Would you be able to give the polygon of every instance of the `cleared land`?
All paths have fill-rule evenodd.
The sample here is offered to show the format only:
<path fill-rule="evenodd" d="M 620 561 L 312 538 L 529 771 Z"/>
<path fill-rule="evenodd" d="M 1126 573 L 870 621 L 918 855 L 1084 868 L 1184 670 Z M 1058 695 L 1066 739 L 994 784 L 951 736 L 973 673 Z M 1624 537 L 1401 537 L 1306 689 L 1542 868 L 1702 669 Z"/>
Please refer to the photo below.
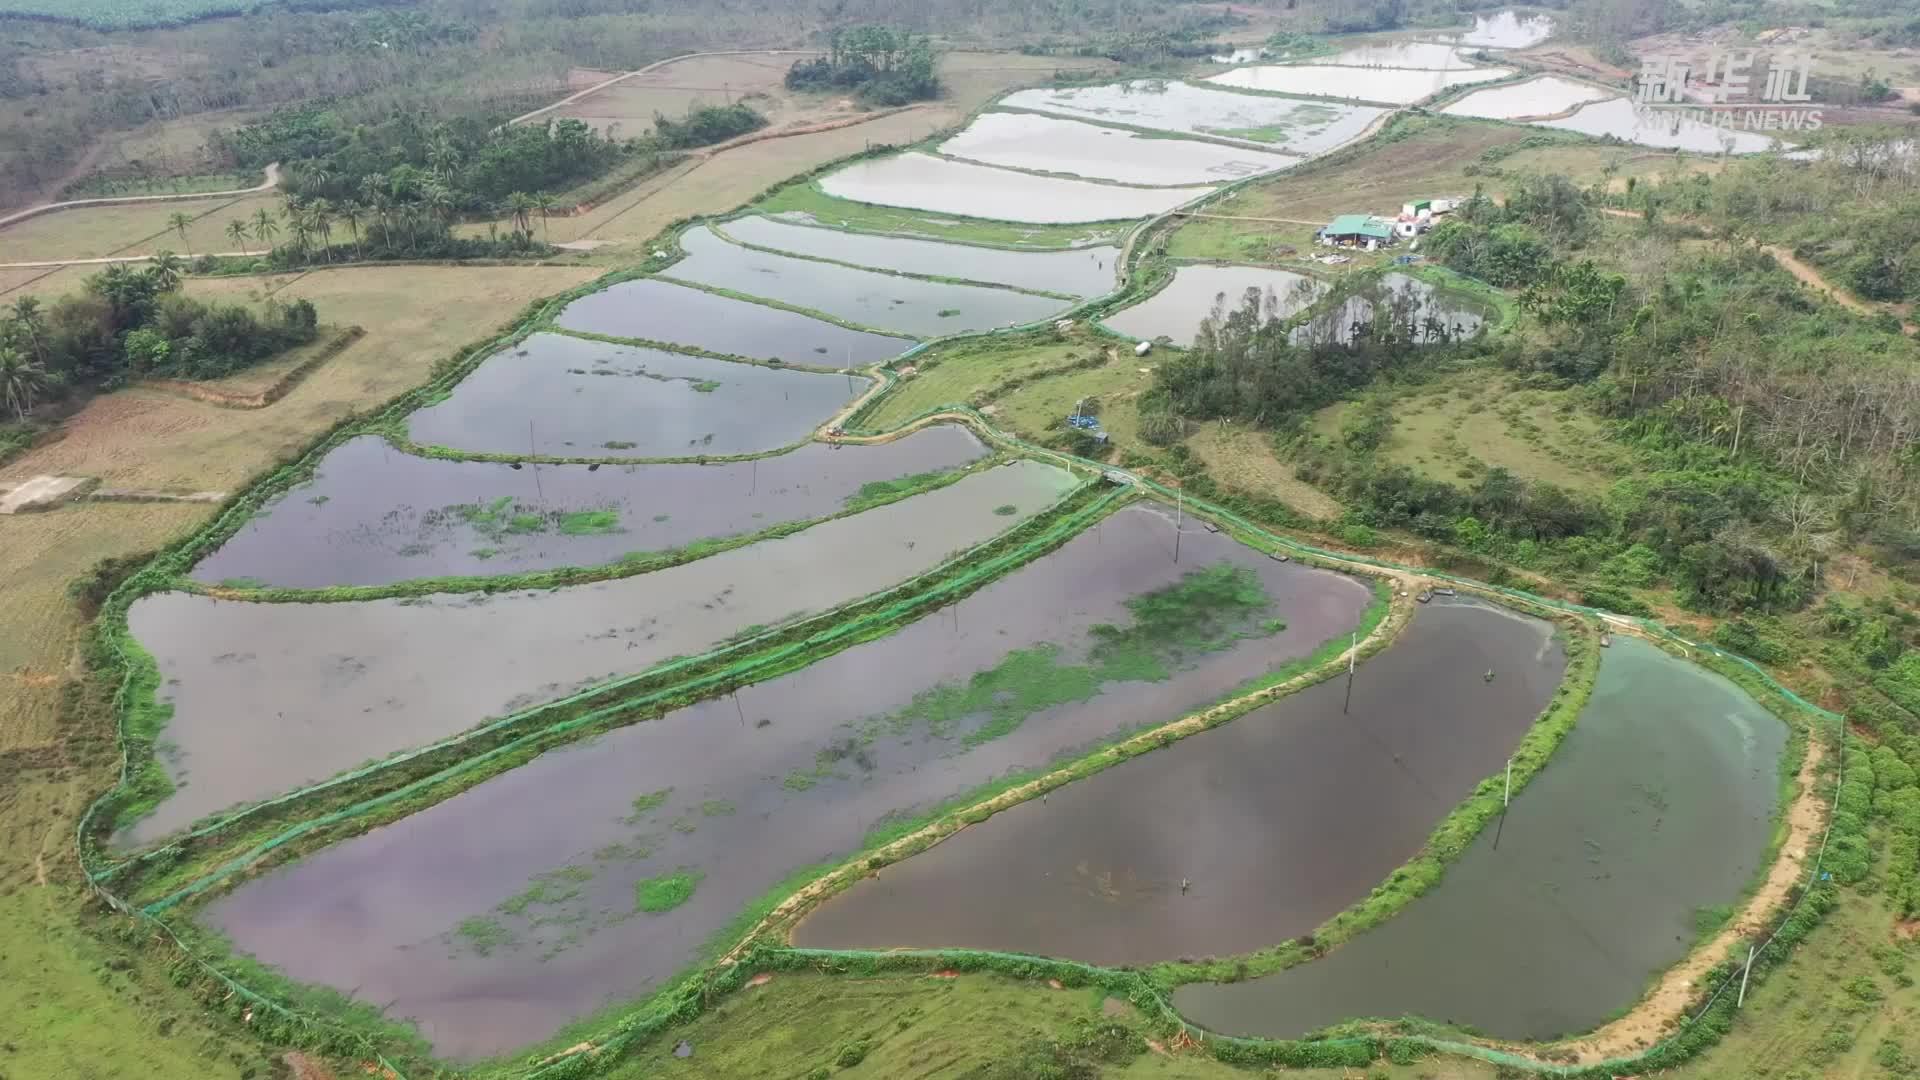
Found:
<path fill-rule="evenodd" d="M 962 343 L 939 347 L 917 358 L 913 369 L 860 426 L 870 430 L 890 430 L 934 406 L 958 404 L 989 405 L 993 392 L 1015 380 L 1024 382 L 1056 373 L 1089 355 L 1096 355 L 1103 346 L 1095 340 L 1078 338 L 1064 341 L 1046 339 L 996 343 Z"/>
<path fill-rule="evenodd" d="M 1567 392 L 1526 388 L 1483 371 L 1463 371 L 1415 388 L 1393 398 L 1389 406 L 1396 422 L 1380 452 L 1386 461 L 1408 466 L 1426 477 L 1451 483 L 1475 480 L 1491 467 L 1506 468 L 1514 474 L 1576 490 L 1597 491 L 1633 468 L 1626 451 L 1607 440 L 1599 422 L 1580 410 Z M 1352 403 L 1340 403 L 1317 412 L 1310 427 L 1319 434 L 1336 439 Z"/>
<path fill-rule="evenodd" d="M 1152 385 L 1151 369 L 1126 352 L 1100 367 L 1035 381 L 1001 398 L 995 405 L 996 418 L 1001 424 L 1030 437 L 1039 437 L 1051 428 L 1060 427 L 1078 403 L 1088 399 L 1096 400 L 1097 418 L 1115 446 L 1139 445 L 1136 398 Z"/>
<path fill-rule="evenodd" d="M 791 124 L 820 122 L 858 112 L 852 101 L 838 95 L 792 94 L 782 85 L 785 74 L 794 62 L 817 54 L 769 52 L 738 55 L 694 57 L 661 66 L 581 98 L 537 119 L 571 118 L 585 121 L 597 131 L 625 139 L 643 135 L 653 130 L 656 114 L 677 120 L 696 107 L 728 105 L 745 101 L 777 128 Z"/>
<path fill-rule="evenodd" d="M 1290 465 L 1280 460 L 1274 452 L 1271 434 L 1225 423 L 1208 423 L 1187 438 L 1186 445 L 1220 483 L 1233 490 L 1271 495 L 1295 510 L 1322 519 L 1336 518 L 1341 510 L 1340 504 L 1327 494 L 1299 479 Z"/>
<path fill-rule="evenodd" d="M 183 255 L 235 250 L 233 242 L 225 236 L 226 225 L 235 218 L 249 221 L 263 207 L 278 219 L 281 205 L 277 194 L 84 208 L 36 216 L 0 231 L 0 261 L 19 262 L 151 254 L 165 249 Z M 184 240 L 171 229 L 167 219 L 177 212 L 195 217 Z"/>
<path fill-rule="evenodd" d="M 596 270 L 584 267 L 378 267 L 326 270 L 299 275 L 272 295 L 312 300 L 323 313 L 349 315 L 368 331 L 365 337 L 324 364 L 277 404 L 260 410 L 229 410 L 155 390 L 129 390 L 97 397 L 66 423 L 66 436 L 0 469 L 0 483 L 45 473 L 99 477 L 112 486 L 185 490 L 231 490 L 354 409 L 365 409 L 426 380 L 431 364 L 506 322 L 533 299 L 560 292 L 595 276 Z M 268 278 L 188 279 L 187 294 L 238 301 L 266 292 Z"/>

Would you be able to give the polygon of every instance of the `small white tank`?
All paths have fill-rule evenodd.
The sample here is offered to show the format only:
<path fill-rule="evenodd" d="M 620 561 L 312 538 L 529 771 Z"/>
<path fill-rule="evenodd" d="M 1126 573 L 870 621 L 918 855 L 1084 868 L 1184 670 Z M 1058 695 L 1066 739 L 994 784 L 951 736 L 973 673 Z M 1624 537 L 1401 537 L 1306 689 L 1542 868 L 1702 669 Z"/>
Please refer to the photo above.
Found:
<path fill-rule="evenodd" d="M 1143 357 L 1148 355 L 1151 351 L 1152 346 L 1150 342 L 1146 341 L 1141 341 L 1135 347 L 1134 352 L 1137 357 Z"/>

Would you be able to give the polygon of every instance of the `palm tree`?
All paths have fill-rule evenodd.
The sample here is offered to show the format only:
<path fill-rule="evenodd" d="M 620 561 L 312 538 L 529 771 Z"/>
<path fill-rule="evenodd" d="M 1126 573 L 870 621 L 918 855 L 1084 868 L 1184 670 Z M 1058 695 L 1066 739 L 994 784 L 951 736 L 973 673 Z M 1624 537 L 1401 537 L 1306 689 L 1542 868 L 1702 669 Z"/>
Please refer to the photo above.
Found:
<path fill-rule="evenodd" d="M 303 256 L 310 256 L 310 240 L 314 229 L 311 209 L 306 206 L 290 204 L 287 208 L 285 214 L 289 229 L 296 248 Z"/>
<path fill-rule="evenodd" d="M 540 192 L 533 195 L 535 209 L 539 211 L 542 217 L 543 239 L 550 244 L 550 229 L 548 223 L 551 211 L 557 203 L 554 197 L 546 192 Z"/>
<path fill-rule="evenodd" d="M 32 408 L 38 396 L 53 379 L 43 366 L 11 346 L 0 346 L 0 398 L 18 419 L 24 418 Z"/>
<path fill-rule="evenodd" d="M 177 233 L 180 237 L 189 257 L 193 257 L 188 234 L 189 229 L 195 221 L 194 217 L 183 212 L 176 211 L 170 215 L 167 221 L 168 227 Z"/>
<path fill-rule="evenodd" d="M 357 259 L 363 257 L 360 235 L 360 225 L 366 213 L 365 209 L 357 202 L 349 200 L 341 203 L 336 209 L 337 216 L 351 231 Z"/>
<path fill-rule="evenodd" d="M 431 171 L 439 178 L 444 181 L 458 164 L 461 156 L 459 147 L 443 132 L 434 136 L 429 145 L 426 154 Z"/>
<path fill-rule="evenodd" d="M 332 205 L 326 198 L 315 200 L 311 208 L 311 222 L 315 231 L 319 234 L 327 262 L 331 263 L 331 231 L 334 218 L 334 210 Z"/>
<path fill-rule="evenodd" d="M 177 288 L 183 272 L 183 263 L 179 256 L 169 250 L 161 250 L 151 258 L 148 273 L 154 283 L 156 292 L 170 292 Z"/>
<path fill-rule="evenodd" d="M 524 192 L 515 191 L 508 197 L 508 207 L 511 213 L 516 233 L 530 239 L 531 232 L 530 213 L 536 203 Z"/>
<path fill-rule="evenodd" d="M 248 253 L 246 245 L 250 234 L 245 220 L 236 218 L 230 221 L 225 228 L 225 233 L 230 240 L 239 246 L 243 255 Z"/>
<path fill-rule="evenodd" d="M 272 239 L 279 233 L 279 228 L 275 223 L 272 213 L 263 206 L 254 215 L 253 236 L 264 245 L 269 255 L 273 249 Z"/>
<path fill-rule="evenodd" d="M 36 296 L 22 296 L 12 304 L 12 319 L 18 333 L 26 340 L 28 349 L 35 360 L 44 363 L 46 359 L 45 331 L 46 327 L 45 316 L 41 310 L 41 302 Z"/>

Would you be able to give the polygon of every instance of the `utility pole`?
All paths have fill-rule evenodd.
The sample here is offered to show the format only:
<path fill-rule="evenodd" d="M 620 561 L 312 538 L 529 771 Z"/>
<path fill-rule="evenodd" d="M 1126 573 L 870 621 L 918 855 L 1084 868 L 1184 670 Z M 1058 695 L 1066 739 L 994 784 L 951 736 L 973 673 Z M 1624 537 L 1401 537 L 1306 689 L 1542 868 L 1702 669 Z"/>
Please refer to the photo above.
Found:
<path fill-rule="evenodd" d="M 1510 804 L 1512 765 L 1512 760 L 1510 757 L 1506 765 L 1505 783 L 1505 790 L 1503 796 L 1503 813 Z"/>
<path fill-rule="evenodd" d="M 1755 946 L 1750 946 L 1748 959 L 1743 970 L 1742 980 L 1736 1003 L 1736 1009 L 1742 1007 L 1752 966 L 1757 950 Z"/>

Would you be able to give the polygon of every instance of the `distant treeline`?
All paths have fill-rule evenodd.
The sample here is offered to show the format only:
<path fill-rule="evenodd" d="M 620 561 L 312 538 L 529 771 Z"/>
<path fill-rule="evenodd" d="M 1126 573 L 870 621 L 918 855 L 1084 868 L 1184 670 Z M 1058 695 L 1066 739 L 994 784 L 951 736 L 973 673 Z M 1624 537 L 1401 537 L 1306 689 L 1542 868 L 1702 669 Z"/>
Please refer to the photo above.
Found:
<path fill-rule="evenodd" d="M 890 107 L 938 97 L 942 89 L 935 72 L 934 53 L 929 39 L 883 26 L 862 26 L 832 31 L 826 57 L 796 62 L 784 77 L 789 90 L 849 91 L 870 104 Z"/>

